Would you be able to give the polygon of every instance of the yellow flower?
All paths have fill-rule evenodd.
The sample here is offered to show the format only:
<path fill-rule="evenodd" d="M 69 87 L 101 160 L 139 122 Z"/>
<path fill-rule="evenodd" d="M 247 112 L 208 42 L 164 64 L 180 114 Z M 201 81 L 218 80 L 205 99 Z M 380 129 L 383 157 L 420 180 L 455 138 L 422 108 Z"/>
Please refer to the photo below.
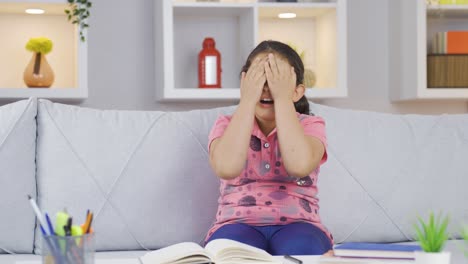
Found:
<path fill-rule="evenodd" d="M 35 38 L 30 38 L 25 47 L 27 50 L 38 53 L 46 54 L 50 52 L 52 50 L 53 44 L 51 40 L 45 37 L 39 37 Z"/>

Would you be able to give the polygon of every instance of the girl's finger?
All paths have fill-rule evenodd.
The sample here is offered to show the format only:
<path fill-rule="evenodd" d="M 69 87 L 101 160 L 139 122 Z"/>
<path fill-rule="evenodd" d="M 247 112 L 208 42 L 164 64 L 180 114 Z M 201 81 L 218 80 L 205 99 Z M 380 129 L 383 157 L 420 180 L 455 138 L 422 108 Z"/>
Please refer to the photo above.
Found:
<path fill-rule="evenodd" d="M 263 65 L 262 62 L 262 58 L 258 57 L 257 57 L 252 63 L 249 68 L 247 72 L 247 74 L 250 78 L 252 75 L 252 77 L 256 76 L 258 71 L 259 71 L 259 65 Z"/>
<path fill-rule="evenodd" d="M 279 72 L 282 73 L 290 75 L 290 71 L 291 67 L 289 63 L 283 60 L 277 60 L 277 64 Z"/>
<path fill-rule="evenodd" d="M 259 76 L 263 75 L 265 71 L 263 66 L 264 64 L 267 60 L 267 58 L 262 58 L 253 70 L 253 76 L 254 78 L 258 78 Z"/>
<path fill-rule="evenodd" d="M 271 80 L 271 79 L 273 75 L 272 71 L 270 67 L 270 64 L 267 62 L 264 63 L 264 68 L 266 76 L 267 81 Z"/>
<path fill-rule="evenodd" d="M 292 79 L 293 79 L 294 85 L 295 87 L 296 85 L 297 77 L 295 72 L 294 67 L 290 67 L 290 71 Z"/>
<path fill-rule="evenodd" d="M 269 55 L 268 53 L 268 61 L 270 65 L 271 70 L 274 75 L 279 74 L 279 71 L 276 58 L 275 57 L 271 52 Z"/>
<path fill-rule="evenodd" d="M 246 73 L 247 77 L 248 75 L 249 77 L 254 70 L 258 64 L 261 58 L 258 57 L 254 59 L 251 63 L 251 64 L 248 69 Z"/>

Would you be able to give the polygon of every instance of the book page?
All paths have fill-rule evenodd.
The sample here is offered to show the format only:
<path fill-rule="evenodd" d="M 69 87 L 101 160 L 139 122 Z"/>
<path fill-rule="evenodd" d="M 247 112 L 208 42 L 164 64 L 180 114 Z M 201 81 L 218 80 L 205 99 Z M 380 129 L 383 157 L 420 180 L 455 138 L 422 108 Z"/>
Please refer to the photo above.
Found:
<path fill-rule="evenodd" d="M 277 263 L 270 254 L 263 250 L 249 245 L 232 240 L 226 239 L 216 239 L 209 242 L 205 247 L 206 251 L 210 253 L 210 255 L 214 256 L 214 262 L 218 264 L 221 263 Z"/>
<path fill-rule="evenodd" d="M 191 242 L 184 242 L 176 244 L 157 250 L 149 252 L 140 258 L 143 264 L 149 264 L 177 263 L 203 263 L 210 262 L 211 257 L 202 247 L 195 243 Z"/>

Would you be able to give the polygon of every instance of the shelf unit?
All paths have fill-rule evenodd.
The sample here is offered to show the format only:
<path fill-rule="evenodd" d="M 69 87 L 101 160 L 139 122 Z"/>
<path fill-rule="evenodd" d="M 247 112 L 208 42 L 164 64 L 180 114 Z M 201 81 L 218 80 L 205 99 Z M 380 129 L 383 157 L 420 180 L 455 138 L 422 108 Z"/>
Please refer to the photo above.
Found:
<path fill-rule="evenodd" d="M 346 0 L 319 0 L 309 3 L 280 3 L 262 0 L 222 0 L 218 2 L 198 2 L 194 0 L 163 0 L 155 2 L 155 30 L 156 98 L 160 101 L 225 100 L 233 101 L 240 99 L 240 70 L 250 52 L 257 44 L 266 39 L 275 39 L 295 46 L 300 51 L 305 51 L 304 65 L 315 72 L 317 79 L 316 86 L 306 89 L 306 96 L 311 99 L 316 98 L 331 98 L 347 96 L 347 71 Z M 198 74 L 197 62 L 202 42 L 205 37 L 213 37 L 216 42 L 216 48 L 221 52 L 222 70 L 222 89 L 198 89 Z M 284 12 L 294 12 L 298 16 L 293 19 L 278 19 L 277 15 Z"/>
<path fill-rule="evenodd" d="M 390 25 L 390 96 L 392 101 L 437 100 L 445 99 L 456 100 L 464 100 L 468 99 L 468 88 L 427 88 L 427 55 L 430 48 L 432 37 L 438 32 L 453 30 L 467 30 L 466 26 L 468 22 L 468 5 L 447 5 L 427 6 L 425 0 L 392 0 L 390 3 L 390 16 L 392 19 Z"/>
<path fill-rule="evenodd" d="M 88 97 L 87 72 L 87 42 L 80 41 L 78 34 L 78 28 L 67 20 L 64 10 L 68 7 L 67 0 L 26 0 L 16 1 L 0 0 L 0 35 L 9 37 L 3 37 L 0 52 L 0 71 L 4 74 L 0 75 L 0 99 L 17 99 L 33 97 L 55 99 L 80 100 Z M 54 72 L 55 78 L 54 82 L 50 88 L 28 88 L 23 82 L 23 71 L 33 55 L 24 48 L 29 38 L 43 36 L 50 38 L 54 45 L 52 50 L 46 57 Z M 24 13 L 27 8 L 42 8 L 46 13 L 39 15 L 32 15 Z"/>

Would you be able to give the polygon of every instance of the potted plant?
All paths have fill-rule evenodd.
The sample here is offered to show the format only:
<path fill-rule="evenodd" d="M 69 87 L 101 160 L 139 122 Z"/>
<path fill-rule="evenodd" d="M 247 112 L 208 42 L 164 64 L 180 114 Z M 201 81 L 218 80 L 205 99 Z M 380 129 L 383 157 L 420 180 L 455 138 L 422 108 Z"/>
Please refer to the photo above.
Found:
<path fill-rule="evenodd" d="M 417 264 L 450 264 L 450 252 L 446 252 L 442 251 L 446 242 L 450 236 L 447 231 L 447 227 L 449 220 L 448 216 L 442 217 L 440 213 L 436 218 L 433 212 L 431 212 L 428 220 L 426 223 L 421 217 L 418 217 L 418 223 L 414 225 L 418 241 L 423 251 L 415 251 L 415 259 Z"/>
<path fill-rule="evenodd" d="M 89 27 L 87 20 L 90 15 L 90 11 L 89 10 L 92 6 L 92 5 L 91 1 L 85 0 L 68 0 L 69 8 L 70 9 L 65 9 L 65 13 L 67 14 L 68 20 L 69 22 L 70 20 L 72 24 L 77 24 L 79 28 L 80 39 L 84 42 L 85 40 L 84 30 Z"/>
<path fill-rule="evenodd" d="M 301 51 L 299 51 L 299 48 L 295 45 L 292 43 L 288 43 L 289 46 L 295 51 L 296 51 L 304 64 L 304 85 L 308 88 L 313 88 L 316 82 L 316 76 L 314 72 L 305 65 L 305 55 L 306 51 L 305 50 Z"/>
<path fill-rule="evenodd" d="M 462 230 L 462 237 L 464 240 L 464 244 L 463 251 L 466 258 L 468 258 L 468 225 L 466 226 L 464 226 Z"/>
<path fill-rule="evenodd" d="M 29 51 L 33 52 L 33 55 L 29 63 L 26 67 L 23 74 L 23 78 L 25 83 L 28 87 L 35 88 L 47 88 L 51 86 L 54 81 L 54 73 L 45 56 L 47 54 L 52 51 L 53 44 L 51 40 L 45 37 L 30 38 L 25 47 Z"/>

